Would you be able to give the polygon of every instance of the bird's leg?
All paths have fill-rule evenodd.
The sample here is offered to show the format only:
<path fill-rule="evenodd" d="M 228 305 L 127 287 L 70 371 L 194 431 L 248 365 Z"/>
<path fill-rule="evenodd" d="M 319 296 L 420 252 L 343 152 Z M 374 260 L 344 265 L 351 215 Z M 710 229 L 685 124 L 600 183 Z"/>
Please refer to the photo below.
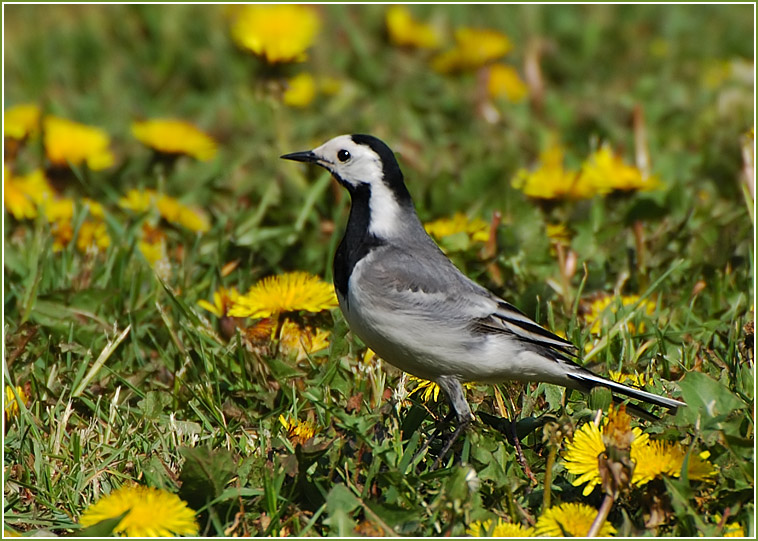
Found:
<path fill-rule="evenodd" d="M 432 441 L 441 435 L 442 431 L 450 422 L 455 414 L 455 413 L 452 409 L 442 420 L 438 422 L 436 427 L 432 435 L 422 446 L 416 453 L 412 459 L 410 464 L 414 464 L 417 459 L 427 450 Z"/>
<path fill-rule="evenodd" d="M 437 468 L 461 433 L 471 422 L 472 418 L 468 418 L 464 420 L 459 420 L 458 426 L 453 433 L 447 440 L 440 453 L 435 461 L 432 466 L 432 470 Z"/>
<path fill-rule="evenodd" d="M 458 426 L 443 447 L 438 457 L 433 464 L 432 469 L 436 469 L 461 433 L 471 422 L 474 418 L 465 397 L 463 387 L 458 379 L 443 376 L 436 380 L 437 383 L 445 392 L 456 415 L 458 420 Z"/>
<path fill-rule="evenodd" d="M 536 485 L 537 484 L 537 480 L 526 461 L 520 444 L 520 440 L 517 433 L 515 420 L 509 423 L 510 427 L 509 432 L 506 436 L 515 447 L 516 451 L 517 460 L 525 474 L 527 475 L 532 483 Z"/>
<path fill-rule="evenodd" d="M 526 475 L 527 475 L 532 483 L 537 484 L 535 476 L 529 467 L 525 459 L 517 431 L 517 424 L 515 420 L 512 421 L 504 417 L 494 416 L 482 411 L 479 415 L 483 422 L 495 429 L 506 437 L 507 441 L 515 448 L 517 461 Z"/>

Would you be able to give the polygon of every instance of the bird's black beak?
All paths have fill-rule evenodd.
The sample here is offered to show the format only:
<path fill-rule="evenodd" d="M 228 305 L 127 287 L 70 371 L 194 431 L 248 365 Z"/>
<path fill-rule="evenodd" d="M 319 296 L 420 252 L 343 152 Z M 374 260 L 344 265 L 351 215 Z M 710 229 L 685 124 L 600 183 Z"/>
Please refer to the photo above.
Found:
<path fill-rule="evenodd" d="M 310 163 L 316 163 L 320 160 L 313 152 L 309 150 L 310 151 L 304 151 L 291 153 L 283 155 L 279 158 L 283 159 L 296 161 Z"/>

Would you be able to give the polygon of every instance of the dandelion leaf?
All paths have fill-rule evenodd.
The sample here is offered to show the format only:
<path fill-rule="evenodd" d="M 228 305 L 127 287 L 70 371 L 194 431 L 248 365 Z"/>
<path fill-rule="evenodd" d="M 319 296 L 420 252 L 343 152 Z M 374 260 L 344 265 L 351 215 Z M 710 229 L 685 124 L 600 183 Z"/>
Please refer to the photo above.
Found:
<path fill-rule="evenodd" d="M 203 447 L 192 448 L 183 446 L 180 450 L 185 459 L 180 476 L 181 488 L 178 495 L 189 504 L 194 510 L 206 505 L 208 501 L 220 495 L 223 491 L 226 484 L 235 473 L 236 467 L 231 455 L 228 451 L 220 449 L 214 450 Z"/>
<path fill-rule="evenodd" d="M 86 528 L 77 531 L 75 535 L 78 537 L 91 537 L 96 538 L 113 537 L 113 530 L 118 526 L 121 521 L 130 511 L 127 511 L 116 517 L 106 519 Z"/>
<path fill-rule="evenodd" d="M 354 533 L 356 524 L 350 514 L 360 505 L 359 501 L 345 485 L 337 484 L 332 489 L 327 495 L 326 502 L 328 518 L 323 522 L 330 527 L 330 535 L 334 536 L 345 537 Z"/>

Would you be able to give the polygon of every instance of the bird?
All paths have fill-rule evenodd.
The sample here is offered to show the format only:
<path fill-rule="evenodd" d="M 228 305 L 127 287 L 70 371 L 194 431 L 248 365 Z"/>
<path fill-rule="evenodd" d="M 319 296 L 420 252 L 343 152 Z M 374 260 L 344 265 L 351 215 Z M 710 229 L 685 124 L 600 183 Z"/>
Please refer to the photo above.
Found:
<path fill-rule="evenodd" d="M 458 428 L 453 437 L 475 418 L 467 401 L 462 384 L 468 382 L 499 383 L 507 381 L 544 382 L 586 392 L 600 386 L 627 397 L 673 410 L 685 403 L 618 383 L 594 373 L 576 363 L 576 346 L 542 327 L 513 305 L 472 280 L 457 268 L 427 233 L 418 215 L 394 152 L 381 139 L 365 134 L 336 136 L 314 149 L 281 155 L 282 159 L 319 165 L 324 168 L 350 193 L 351 205 L 344 234 L 333 259 L 333 279 L 339 306 L 352 332 L 385 361 L 419 378 L 435 382 L 444 392 L 458 421 Z"/>

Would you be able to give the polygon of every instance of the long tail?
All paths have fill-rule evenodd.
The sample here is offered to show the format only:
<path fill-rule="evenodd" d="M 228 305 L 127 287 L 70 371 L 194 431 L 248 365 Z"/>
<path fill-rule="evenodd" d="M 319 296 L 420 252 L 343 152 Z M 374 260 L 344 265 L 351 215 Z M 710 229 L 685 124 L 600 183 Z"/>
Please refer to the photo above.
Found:
<path fill-rule="evenodd" d="M 638 389 L 627 386 L 596 375 L 586 370 L 568 373 L 568 377 L 593 387 L 598 385 L 603 386 L 629 397 L 653 404 L 671 409 L 675 409 L 686 405 L 684 402 L 660 396 Z"/>

